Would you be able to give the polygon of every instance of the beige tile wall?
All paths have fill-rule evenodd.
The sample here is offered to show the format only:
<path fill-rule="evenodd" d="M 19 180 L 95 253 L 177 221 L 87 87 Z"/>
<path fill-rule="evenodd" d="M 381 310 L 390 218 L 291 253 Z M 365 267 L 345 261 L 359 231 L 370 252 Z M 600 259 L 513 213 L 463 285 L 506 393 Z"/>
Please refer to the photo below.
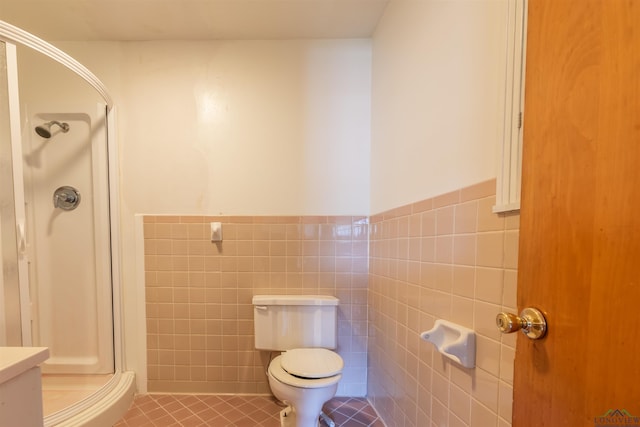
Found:
<path fill-rule="evenodd" d="M 495 202 L 495 179 L 473 186 L 370 217 L 369 341 L 368 395 L 388 426 L 501 427 L 511 426 L 512 383 L 515 340 L 514 334 L 502 336 L 495 326 L 495 315 L 502 310 L 515 311 L 519 216 L 492 214 L 492 207 Z M 466 369 L 445 358 L 419 337 L 420 332 L 431 328 L 438 317 L 475 329 L 477 336 L 476 369 Z"/>
<path fill-rule="evenodd" d="M 264 371 L 268 356 L 254 350 L 252 295 L 257 294 L 320 294 L 333 295 L 339 298 L 338 351 L 345 360 L 345 371 L 337 394 L 344 396 L 364 396 L 366 392 L 367 346 L 368 228 L 368 219 L 364 217 L 207 217 L 199 216 L 146 216 L 144 220 L 148 382 L 148 391 L 232 393 L 267 393 L 268 387 Z M 223 222 L 223 243 L 210 242 L 209 223 L 215 221 Z"/>

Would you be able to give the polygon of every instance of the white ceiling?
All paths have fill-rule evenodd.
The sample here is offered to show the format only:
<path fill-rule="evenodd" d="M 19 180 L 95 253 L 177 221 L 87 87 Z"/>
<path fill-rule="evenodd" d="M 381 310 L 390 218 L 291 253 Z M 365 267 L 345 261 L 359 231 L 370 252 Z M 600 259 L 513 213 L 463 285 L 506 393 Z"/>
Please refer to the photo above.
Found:
<path fill-rule="evenodd" d="M 0 19 L 32 33 L 46 40 L 170 40 L 247 39 L 330 38 L 365 38 L 371 36 L 389 0 L 0 0 Z"/>

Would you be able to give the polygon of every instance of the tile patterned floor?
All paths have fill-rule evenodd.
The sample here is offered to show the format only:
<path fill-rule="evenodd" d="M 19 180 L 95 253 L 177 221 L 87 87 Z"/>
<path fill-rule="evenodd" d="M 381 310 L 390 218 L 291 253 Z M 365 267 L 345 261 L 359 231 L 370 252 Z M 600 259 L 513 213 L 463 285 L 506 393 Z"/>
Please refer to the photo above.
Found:
<path fill-rule="evenodd" d="M 125 415 L 114 427 L 250 427 L 280 427 L 279 414 L 283 407 L 271 397 L 265 396 L 196 395 L 151 394 L 136 397 L 131 407 Z M 334 420 L 336 427 L 385 427 L 365 398 L 335 398 L 325 404 L 325 412 Z M 321 422 L 320 427 L 326 427 L 325 423 Z"/>

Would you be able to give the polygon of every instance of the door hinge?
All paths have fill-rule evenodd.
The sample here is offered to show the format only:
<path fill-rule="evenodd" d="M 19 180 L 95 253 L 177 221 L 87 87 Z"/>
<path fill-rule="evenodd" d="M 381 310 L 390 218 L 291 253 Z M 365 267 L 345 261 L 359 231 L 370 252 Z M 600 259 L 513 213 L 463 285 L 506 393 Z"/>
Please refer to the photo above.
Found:
<path fill-rule="evenodd" d="M 519 112 L 518 117 L 518 129 L 522 129 L 523 121 L 523 113 L 521 112 Z"/>

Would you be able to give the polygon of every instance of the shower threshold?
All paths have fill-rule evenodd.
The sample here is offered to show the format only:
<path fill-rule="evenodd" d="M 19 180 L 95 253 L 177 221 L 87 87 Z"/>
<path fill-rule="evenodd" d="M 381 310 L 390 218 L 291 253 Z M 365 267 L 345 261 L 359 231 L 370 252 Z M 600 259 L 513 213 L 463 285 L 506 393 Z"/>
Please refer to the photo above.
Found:
<path fill-rule="evenodd" d="M 124 414 L 132 403 L 135 392 L 135 376 L 133 372 L 126 371 L 108 375 L 43 375 L 44 427 L 112 427 Z"/>
<path fill-rule="evenodd" d="M 68 407 L 88 397 L 103 387 L 113 376 L 113 374 L 98 375 L 84 374 L 71 375 L 53 374 L 42 374 L 43 409 L 45 417 Z"/>

